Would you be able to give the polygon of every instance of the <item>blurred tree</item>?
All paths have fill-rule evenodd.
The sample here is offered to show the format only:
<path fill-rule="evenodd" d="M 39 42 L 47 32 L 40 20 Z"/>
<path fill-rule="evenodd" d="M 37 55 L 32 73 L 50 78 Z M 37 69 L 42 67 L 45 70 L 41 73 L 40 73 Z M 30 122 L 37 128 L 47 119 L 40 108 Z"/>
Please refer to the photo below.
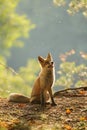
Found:
<path fill-rule="evenodd" d="M 60 56 L 60 60 L 63 62 L 60 64 L 60 68 L 58 72 L 59 76 L 59 77 L 56 81 L 55 85 L 60 86 L 64 88 L 77 87 L 87 86 L 87 68 L 86 64 L 82 64 L 78 65 L 75 61 L 71 62 L 72 61 L 67 61 L 69 60 L 68 57 L 71 57 L 74 53 L 75 55 L 75 50 L 71 50 L 71 51 L 64 53 L 66 54 L 61 54 Z M 87 54 L 83 52 L 80 52 L 81 59 L 82 58 L 85 60 L 87 60 Z"/>
<path fill-rule="evenodd" d="M 0 0 L 0 54 L 8 54 L 6 53 L 10 51 L 7 50 L 13 46 L 21 46 L 23 45 L 21 41 L 18 39 L 21 37 L 28 37 L 28 31 L 29 31 L 35 27 L 35 25 L 31 23 L 31 21 L 27 19 L 28 18 L 24 15 L 21 16 L 17 14 L 16 9 L 16 8 L 18 4 L 19 0 Z"/>
<path fill-rule="evenodd" d="M 30 84 L 26 83 L 26 79 L 20 78 L 22 77 L 18 74 L 11 68 L 6 65 L 6 60 L 4 56 L 9 53 L 9 49 L 13 46 L 18 46 L 20 47 L 24 44 L 18 39 L 21 37 L 28 37 L 28 33 L 31 29 L 35 28 L 35 25 L 31 23 L 31 21 L 27 19 L 28 18 L 24 15 L 21 16 L 17 14 L 16 9 L 16 8 L 18 4 L 19 0 L 0 0 L 0 96 L 4 96 L 4 97 L 8 95 L 9 93 L 14 92 L 25 93 L 23 94 L 29 95 L 30 89 Z M 30 63 L 29 61 L 29 67 L 31 68 L 26 67 L 25 70 L 23 67 L 22 70 L 21 69 L 19 73 L 21 73 L 23 69 L 24 71 L 23 76 L 25 77 L 27 71 L 32 70 L 34 70 L 33 69 L 30 64 L 32 64 L 32 62 Z M 32 72 L 31 76 L 32 78 L 34 75 L 34 73 Z M 34 61 L 34 69 L 36 65 Z M 32 83 L 32 79 L 30 77 L 30 79 Z"/>
<path fill-rule="evenodd" d="M 77 12 L 81 11 L 86 18 L 87 16 L 87 0 L 71 0 L 70 2 L 68 1 L 67 3 L 67 0 L 53 0 L 54 4 L 58 6 L 59 6 L 63 5 L 68 4 L 69 9 L 68 7 L 67 11 L 70 15 L 71 13 L 71 15 L 76 13 Z"/>
<path fill-rule="evenodd" d="M 26 95 L 29 96 L 33 85 L 39 71 L 39 67 L 38 62 L 34 59 L 29 60 L 26 66 L 24 67 L 20 67 L 19 71 L 18 72 L 17 74 L 12 68 L 11 68 L 7 66 L 6 67 L 6 62 L 4 58 L 0 57 L 0 63 L 1 61 L 0 66 L 0 96 L 5 97 L 6 97 L 10 94 L 8 93 L 21 93 Z"/>
<path fill-rule="evenodd" d="M 40 71 L 40 68 L 37 61 L 35 59 L 31 59 L 31 61 L 30 59 L 25 67 L 20 67 L 19 72 L 19 73 L 24 80 L 25 80 L 28 85 L 29 83 L 29 86 L 32 86 L 34 82 L 35 81 L 39 71 Z"/>

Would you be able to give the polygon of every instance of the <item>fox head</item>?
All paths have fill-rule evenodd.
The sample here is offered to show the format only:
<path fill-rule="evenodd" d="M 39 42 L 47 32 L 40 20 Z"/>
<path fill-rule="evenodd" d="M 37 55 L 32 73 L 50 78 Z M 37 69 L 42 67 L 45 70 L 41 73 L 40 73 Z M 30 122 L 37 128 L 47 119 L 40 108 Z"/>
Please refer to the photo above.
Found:
<path fill-rule="evenodd" d="M 52 57 L 50 53 L 49 52 L 46 58 L 41 57 L 43 56 L 38 56 L 38 60 L 42 68 L 45 68 L 49 70 L 50 69 L 52 69 L 54 64 L 53 61 Z"/>

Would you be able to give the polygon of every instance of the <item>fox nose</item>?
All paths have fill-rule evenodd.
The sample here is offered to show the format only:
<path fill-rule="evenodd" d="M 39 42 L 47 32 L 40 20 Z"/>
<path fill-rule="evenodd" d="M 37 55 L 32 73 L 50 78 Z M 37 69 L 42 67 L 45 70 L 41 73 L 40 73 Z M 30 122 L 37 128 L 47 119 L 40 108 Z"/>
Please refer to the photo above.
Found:
<path fill-rule="evenodd" d="M 50 62 L 53 64 L 55 62 Z"/>

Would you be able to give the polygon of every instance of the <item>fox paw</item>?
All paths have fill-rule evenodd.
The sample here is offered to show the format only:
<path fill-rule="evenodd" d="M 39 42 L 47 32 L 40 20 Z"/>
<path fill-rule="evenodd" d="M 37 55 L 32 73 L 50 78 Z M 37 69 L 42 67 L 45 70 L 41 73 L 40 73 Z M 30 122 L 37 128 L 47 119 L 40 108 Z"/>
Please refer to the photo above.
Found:
<path fill-rule="evenodd" d="M 56 106 L 58 104 L 54 103 L 51 103 L 51 106 Z"/>

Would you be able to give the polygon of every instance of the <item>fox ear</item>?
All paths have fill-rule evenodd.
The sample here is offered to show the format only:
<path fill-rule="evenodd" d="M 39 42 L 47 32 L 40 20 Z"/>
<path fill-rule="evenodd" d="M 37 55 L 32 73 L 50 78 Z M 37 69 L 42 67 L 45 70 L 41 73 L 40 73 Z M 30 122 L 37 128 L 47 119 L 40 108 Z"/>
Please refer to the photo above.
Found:
<path fill-rule="evenodd" d="M 44 58 L 40 56 L 38 56 L 38 60 L 41 64 L 42 63 L 44 62 Z"/>
<path fill-rule="evenodd" d="M 47 60 L 52 61 L 52 57 L 51 53 L 48 53 L 47 58 Z"/>

